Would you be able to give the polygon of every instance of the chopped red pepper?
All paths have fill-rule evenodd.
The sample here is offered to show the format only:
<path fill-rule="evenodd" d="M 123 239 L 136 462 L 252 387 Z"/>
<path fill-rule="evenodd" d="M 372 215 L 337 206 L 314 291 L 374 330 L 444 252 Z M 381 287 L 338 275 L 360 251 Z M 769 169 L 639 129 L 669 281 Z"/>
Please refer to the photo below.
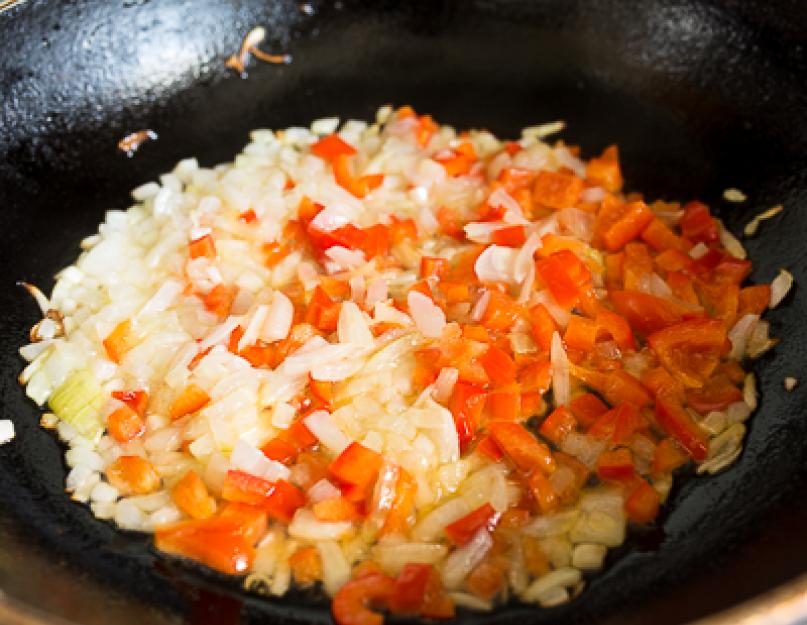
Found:
<path fill-rule="evenodd" d="M 494 523 L 497 515 L 495 510 L 488 502 L 460 519 L 446 526 L 445 531 L 449 539 L 456 545 L 463 545 L 470 541 L 479 530 Z"/>
<path fill-rule="evenodd" d="M 538 441 L 528 430 L 518 423 L 494 421 L 488 424 L 487 427 L 493 439 L 516 466 L 523 470 L 529 471 L 537 467 L 549 474 L 555 469 L 555 462 L 549 449 L 546 445 Z"/>

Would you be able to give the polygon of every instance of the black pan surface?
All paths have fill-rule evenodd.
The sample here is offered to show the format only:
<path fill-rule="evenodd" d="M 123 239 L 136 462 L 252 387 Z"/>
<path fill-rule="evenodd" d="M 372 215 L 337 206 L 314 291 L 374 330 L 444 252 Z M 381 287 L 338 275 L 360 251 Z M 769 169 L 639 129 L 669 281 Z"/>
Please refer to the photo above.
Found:
<path fill-rule="evenodd" d="M 294 593 L 280 601 L 240 593 L 238 583 L 188 564 L 156 557 L 148 538 L 116 531 L 64 496 L 62 450 L 54 437 L 38 428 L 38 412 L 15 382 L 23 363 L 16 355 L 37 310 L 14 282 L 23 279 L 50 289 L 54 272 L 76 258 L 80 238 L 92 233 L 107 207 L 128 207 L 128 190 L 171 168 L 178 159 L 193 155 L 209 166 L 238 152 L 251 128 L 304 125 L 321 116 L 370 118 L 379 104 L 410 104 L 458 127 L 485 127 L 510 138 L 524 125 L 561 118 L 570 123 L 564 137 L 591 156 L 613 141 L 620 145 L 628 186 L 665 199 L 700 198 L 712 204 L 736 234 L 753 215 L 778 202 L 786 210 L 746 244 L 755 265 L 754 280 L 769 281 L 781 266 L 791 268 L 799 285 L 807 279 L 807 4 L 801 1 L 727 0 L 539 0 L 443 0 L 310 2 L 136 0 L 51 2 L 32 0 L 0 13 L 0 265 L 3 269 L 0 293 L 0 417 L 15 420 L 18 438 L 0 449 L 0 586 L 9 596 L 79 623 L 311 623 L 328 621 L 326 603 L 313 595 Z M 745 450 L 736 466 L 716 477 L 682 479 L 656 529 L 634 535 L 574 603 L 550 610 L 510 605 L 489 615 L 460 614 L 464 623 L 588 623 L 672 625 L 714 612 L 773 587 L 807 570 L 807 540 L 805 383 L 788 394 L 781 384 L 786 375 L 807 381 L 807 296 L 800 286 L 769 318 L 782 343 L 756 363 L 762 406 L 751 422 Z M 293 54 L 290 66 L 252 65 L 244 81 L 222 66 L 247 31 L 258 24 L 267 27 L 266 50 Z M 121 136 L 147 127 L 160 135 L 129 160 L 115 149 Z M 728 186 L 742 188 L 751 200 L 731 206 L 719 198 Z"/>

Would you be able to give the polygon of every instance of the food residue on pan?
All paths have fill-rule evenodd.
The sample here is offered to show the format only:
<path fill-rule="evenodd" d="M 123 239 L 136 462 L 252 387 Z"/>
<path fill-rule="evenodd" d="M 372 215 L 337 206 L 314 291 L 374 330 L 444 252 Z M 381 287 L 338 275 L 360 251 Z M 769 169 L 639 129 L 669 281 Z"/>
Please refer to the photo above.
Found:
<path fill-rule="evenodd" d="M 798 383 L 798 379 L 792 376 L 784 377 L 784 388 L 789 392 L 795 389 Z"/>
<path fill-rule="evenodd" d="M 117 146 L 119 150 L 123 152 L 129 157 L 133 157 L 134 155 L 143 143 L 149 140 L 157 140 L 158 136 L 157 133 L 149 129 L 146 129 L 134 132 L 127 135 L 118 142 Z"/>
<path fill-rule="evenodd" d="M 760 225 L 763 221 L 773 218 L 784 210 L 784 206 L 780 204 L 764 211 L 752 219 L 744 228 L 744 235 L 748 237 L 756 235 Z"/>
<path fill-rule="evenodd" d="M 319 585 L 332 599 L 337 625 L 382 621 L 379 612 L 450 619 L 458 606 L 487 611 L 509 597 L 548 608 L 571 600 L 583 590 L 585 574 L 601 569 L 609 549 L 623 543 L 630 528 L 656 522 L 679 468 L 715 474 L 740 455 L 747 421 L 757 406 L 756 378 L 743 365 L 775 345 L 764 311 L 781 303 L 794 281 L 784 269 L 771 284 L 746 284 L 752 265 L 742 246 L 702 202 L 649 201 L 638 192 L 625 192 L 616 145 L 585 161 L 577 147 L 544 138 L 563 129 L 562 121 L 529 127 L 517 141 L 503 141 L 487 131 L 459 132 L 409 108 L 382 108 L 373 123 L 323 118 L 304 128 L 253 131 L 250 144 L 232 162 L 207 169 L 191 158 L 133 191 L 134 207 L 109 211 L 97 235 L 85 239 L 79 260 L 59 273 L 50 299 L 29 285 L 44 318 L 20 352 L 29 363 L 20 376 L 29 397 L 49 409 L 41 421 L 67 443 L 67 491 L 96 515 L 128 530 L 154 533 L 157 548 L 232 575 L 245 575 L 245 586 L 276 597 L 296 586 Z"/>
<path fill-rule="evenodd" d="M 741 203 L 747 201 L 747 195 L 739 189 L 733 188 L 729 188 L 723 191 L 723 198 L 727 201 L 735 203 Z"/>
<path fill-rule="evenodd" d="M 256 27 L 247 34 L 242 43 L 239 53 L 228 58 L 225 63 L 227 67 L 232 69 L 242 76 L 245 75 L 246 67 L 250 54 L 262 61 L 272 64 L 291 64 L 292 58 L 290 54 L 270 54 L 263 51 L 257 47 L 264 39 L 266 35 L 265 29 L 261 27 Z"/>

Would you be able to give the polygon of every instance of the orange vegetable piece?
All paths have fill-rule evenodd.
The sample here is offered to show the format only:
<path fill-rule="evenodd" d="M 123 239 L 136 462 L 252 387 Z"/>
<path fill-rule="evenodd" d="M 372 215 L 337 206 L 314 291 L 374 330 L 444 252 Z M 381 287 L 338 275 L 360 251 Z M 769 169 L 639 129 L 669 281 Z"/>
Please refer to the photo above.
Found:
<path fill-rule="evenodd" d="M 438 279 L 444 276 L 449 270 L 449 263 L 447 259 L 434 257 L 423 256 L 421 259 L 420 270 L 420 277 L 424 279 L 433 278 L 437 278 Z"/>
<path fill-rule="evenodd" d="M 537 261 L 536 266 L 537 273 L 541 280 L 551 293 L 558 305 L 566 309 L 571 309 L 576 305 L 584 288 L 590 283 L 591 273 L 573 252 L 566 250 L 561 250 Z"/>
<path fill-rule="evenodd" d="M 555 462 L 549 449 L 546 445 L 540 442 L 523 426 L 517 423 L 493 421 L 487 425 L 488 431 L 496 443 L 504 452 L 520 469 L 528 471 L 538 467 L 547 473 L 551 473 L 555 467 Z"/>
<path fill-rule="evenodd" d="M 611 145 L 605 149 L 600 157 L 591 158 L 586 168 L 586 178 L 594 184 L 599 186 L 612 193 L 618 192 L 622 187 L 623 183 L 623 179 L 619 162 L 618 149 L 616 145 Z"/>
<path fill-rule="evenodd" d="M 557 329 L 555 321 L 543 304 L 538 304 L 529 309 L 529 316 L 531 325 L 532 335 L 536 342 L 544 351 L 550 351 L 552 335 Z"/>
<path fill-rule="evenodd" d="M 571 174 L 541 170 L 536 177 L 533 188 L 533 196 L 534 200 L 544 206 L 554 209 L 561 209 L 575 206 L 578 202 L 580 194 L 583 188 L 583 181 Z"/>
<path fill-rule="evenodd" d="M 652 393 L 654 397 L 667 396 L 675 398 L 677 401 L 683 403 L 685 394 L 685 390 L 683 384 L 672 376 L 664 367 L 655 367 L 646 370 L 642 375 L 642 384 Z"/>
<path fill-rule="evenodd" d="M 528 487 L 542 514 L 549 514 L 559 507 L 560 502 L 551 483 L 541 471 L 536 470 L 531 472 L 527 480 Z"/>
<path fill-rule="evenodd" d="M 609 294 L 618 313 L 627 320 L 632 328 L 644 336 L 680 322 L 682 318 L 682 310 L 674 306 L 672 302 L 644 293 L 636 291 L 614 291 Z"/>
<path fill-rule="evenodd" d="M 220 572 L 233 575 L 244 574 L 251 568 L 255 555 L 254 549 L 250 541 L 244 536 L 238 523 L 230 519 L 215 518 L 203 520 L 191 520 L 157 528 L 155 532 L 155 545 L 159 550 L 176 555 L 192 558 Z"/>
<path fill-rule="evenodd" d="M 110 435 L 119 443 L 128 443 L 138 438 L 144 434 L 146 430 L 145 424 L 139 414 L 127 405 L 124 405 L 117 409 L 108 416 L 107 421 L 107 429 Z"/>
<path fill-rule="evenodd" d="M 666 438 L 659 442 L 655 449 L 653 458 L 652 471 L 654 475 L 664 474 L 672 471 L 684 465 L 690 459 L 688 454 L 674 439 Z"/>
<path fill-rule="evenodd" d="M 597 312 L 595 322 L 597 329 L 598 339 L 603 332 L 611 337 L 614 342 L 616 342 L 619 348 L 625 350 L 636 350 L 636 345 L 635 340 L 629 323 L 625 318 L 615 313 L 603 308 Z"/>
<path fill-rule="evenodd" d="M 106 472 L 107 479 L 111 485 L 115 486 L 123 495 L 136 495 L 147 494 L 159 489 L 161 480 L 154 466 L 148 461 L 138 456 L 128 455 L 121 456 L 107 467 Z"/>
<path fill-rule="evenodd" d="M 619 370 L 609 373 L 599 372 L 572 365 L 572 374 L 581 380 L 604 397 L 609 404 L 616 405 L 623 403 L 631 403 L 640 408 L 653 402 L 652 398 L 648 392 L 637 379 L 625 371 Z"/>
<path fill-rule="evenodd" d="M 503 453 L 490 435 L 484 435 L 477 444 L 475 451 L 483 455 L 489 459 L 495 462 L 499 460 L 503 457 Z"/>
<path fill-rule="evenodd" d="M 456 545 L 463 545 L 470 541 L 481 528 L 493 524 L 498 516 L 494 508 L 488 502 L 463 517 L 445 527 L 445 532 L 448 538 Z"/>
<path fill-rule="evenodd" d="M 523 225 L 516 225 L 499 229 L 494 231 L 491 236 L 492 242 L 497 245 L 511 247 L 521 247 L 526 240 L 526 232 Z"/>
<path fill-rule="evenodd" d="M 169 410 L 169 414 L 172 420 L 178 419 L 188 414 L 196 412 L 208 404 L 210 400 L 209 396 L 205 391 L 195 384 L 189 384 L 173 402 Z"/>
<path fill-rule="evenodd" d="M 597 474 L 600 479 L 612 481 L 629 481 L 633 479 L 635 475 L 635 469 L 631 452 L 626 448 L 622 447 L 611 451 L 602 452 L 597 462 Z"/>
<path fill-rule="evenodd" d="M 660 427 L 676 440 L 690 455 L 697 462 L 701 462 L 706 459 L 708 452 L 708 435 L 692 418 L 680 403 L 676 402 L 674 398 L 661 396 L 656 398 L 656 419 Z"/>
<path fill-rule="evenodd" d="M 549 389 L 551 382 L 551 363 L 547 360 L 540 360 L 522 367 L 518 376 L 518 382 L 523 392 L 535 392 L 542 395 Z"/>
<path fill-rule="evenodd" d="M 585 393 L 578 396 L 569 403 L 569 407 L 576 419 L 582 426 L 587 427 L 596 421 L 596 419 L 608 411 L 608 406 L 595 395 L 591 393 Z"/>
<path fill-rule="evenodd" d="M 309 586 L 321 580 L 322 578 L 322 563 L 317 547 L 305 547 L 299 549 L 292 554 L 289 559 L 289 563 L 295 583 L 303 587 Z"/>
<path fill-rule="evenodd" d="M 685 254 L 690 246 L 671 230 L 666 224 L 654 216 L 641 233 L 642 240 L 659 252 L 663 252 L 669 250 Z"/>
<path fill-rule="evenodd" d="M 577 315 L 571 315 L 563 339 L 567 347 L 589 353 L 594 350 L 597 336 L 598 326 L 594 321 Z"/>
<path fill-rule="evenodd" d="M 689 389 L 686 394 L 686 402 L 691 408 L 704 415 L 712 411 L 725 410 L 730 404 L 743 400 L 743 392 L 724 375 L 718 373 L 708 380 L 702 388 L 696 389 Z"/>
<path fill-rule="evenodd" d="M 305 504 L 305 494 L 296 487 L 282 479 L 273 482 L 236 470 L 228 470 L 222 489 L 222 497 L 227 500 L 259 507 L 267 511 L 269 515 L 284 523 L 289 523 L 297 509 Z"/>
<path fill-rule="evenodd" d="M 700 388 L 716 369 L 727 340 L 726 327 L 722 321 L 714 319 L 692 319 L 663 329 L 648 336 L 648 343 L 667 370 L 687 387 Z"/>
<path fill-rule="evenodd" d="M 235 295 L 235 289 L 223 284 L 217 284 L 204 298 L 204 305 L 207 310 L 221 318 L 225 317 L 229 314 Z"/>
<path fill-rule="evenodd" d="M 636 523 L 643 524 L 651 523 L 658 515 L 660 504 L 660 498 L 657 492 L 646 481 L 641 480 L 628 497 L 625 503 L 625 510 L 629 518 Z"/>
<path fill-rule="evenodd" d="M 483 599 L 489 600 L 496 596 L 503 588 L 506 582 L 506 575 L 507 567 L 500 562 L 481 562 L 469 575 L 466 582 L 469 591 L 473 594 Z"/>
<path fill-rule="evenodd" d="M 481 325 L 489 330 L 500 331 L 506 331 L 513 325 L 518 318 L 521 311 L 521 307 L 516 302 L 506 295 L 497 291 L 490 291 L 490 298 L 487 306 L 480 320 Z"/>
<path fill-rule="evenodd" d="M 251 209 L 251 208 L 239 214 L 238 219 L 240 221 L 247 224 L 255 222 L 257 220 L 257 216 L 254 210 L 255 209 Z"/>
<path fill-rule="evenodd" d="M 473 439 L 486 401 L 487 393 L 477 386 L 459 380 L 455 385 L 449 404 L 449 409 L 452 413 L 459 438 L 461 452 L 464 451 Z"/>
<path fill-rule="evenodd" d="M 226 504 L 217 517 L 223 520 L 227 520 L 235 524 L 239 534 L 243 536 L 249 544 L 254 545 L 266 533 L 268 522 L 268 515 L 266 511 L 254 506 L 241 503 L 231 502 Z"/>
<path fill-rule="evenodd" d="M 362 492 L 374 483 L 383 462 L 383 456 L 357 442 L 353 442 L 328 466 L 329 473 L 341 483 L 354 486 Z"/>
<path fill-rule="evenodd" d="M 336 625 L 383 625 L 384 620 L 382 615 L 371 610 L 370 606 L 382 607 L 386 605 L 395 592 L 395 580 L 384 575 L 376 574 L 369 574 L 358 579 L 354 579 L 341 587 L 334 596 L 331 605 L 332 614 Z"/>
<path fill-rule="evenodd" d="M 741 289 L 738 296 L 738 316 L 742 316 L 746 314 L 757 314 L 761 315 L 768 307 L 770 302 L 770 285 L 766 284 L 747 286 Z"/>
<path fill-rule="evenodd" d="M 344 155 L 349 156 L 355 155 L 357 152 L 354 148 L 343 140 L 335 132 L 312 144 L 310 148 L 312 153 L 326 161 L 331 162 L 338 156 Z"/>
<path fill-rule="evenodd" d="M 205 484 L 195 471 L 189 470 L 175 486 L 172 492 L 172 497 L 177 506 L 184 512 L 194 519 L 206 519 L 212 517 L 216 509 L 215 499 L 211 497 Z"/>
<path fill-rule="evenodd" d="M 517 385 L 512 385 L 509 387 L 503 387 L 495 390 L 489 393 L 486 400 L 486 408 L 490 417 L 494 420 L 513 421 L 519 418 L 521 411 L 521 394 Z"/>
<path fill-rule="evenodd" d="M 612 196 L 607 196 L 603 202 L 594 224 L 594 241 L 603 244 L 608 251 L 615 252 L 620 250 L 628 243 L 638 237 L 654 217 L 652 212 L 644 202 L 638 201 L 624 204 Z"/>
<path fill-rule="evenodd" d="M 278 436 L 272 439 L 265 445 L 261 449 L 262 453 L 268 458 L 284 464 L 290 464 L 296 459 L 298 452 L 297 447 L 291 443 Z"/>
<path fill-rule="evenodd" d="M 570 433 L 576 429 L 577 425 L 577 421 L 571 412 L 564 406 L 559 406 L 543 421 L 538 431 L 544 438 L 557 445 Z"/>
<path fill-rule="evenodd" d="M 511 384 L 516 381 L 517 373 L 517 367 L 514 361 L 505 351 L 494 345 L 490 345 L 480 360 L 493 386 L 497 387 Z"/>
<path fill-rule="evenodd" d="M 417 489 L 417 484 L 412 476 L 401 467 L 397 467 L 398 475 L 395 490 L 395 495 L 391 506 L 383 525 L 378 534 L 382 536 L 389 534 L 402 533 L 407 531 L 414 517 L 414 499 Z"/>
<path fill-rule="evenodd" d="M 336 496 L 315 503 L 312 508 L 315 516 L 318 520 L 326 522 L 334 522 L 352 520 L 359 516 L 358 511 L 355 504 L 340 496 Z"/>
<path fill-rule="evenodd" d="M 216 257 L 216 248 L 212 237 L 209 233 L 197 239 L 193 240 L 189 243 L 189 255 L 191 259 L 204 258 L 215 259 Z"/>
<path fill-rule="evenodd" d="M 126 352 L 134 346 L 135 338 L 132 332 L 131 323 L 128 319 L 120 322 L 102 342 L 109 359 L 119 365 Z"/>
<path fill-rule="evenodd" d="M 137 390 L 113 391 L 111 394 L 113 398 L 122 402 L 137 413 L 140 417 L 144 416 L 147 407 L 149 396 L 145 390 L 139 389 Z"/>

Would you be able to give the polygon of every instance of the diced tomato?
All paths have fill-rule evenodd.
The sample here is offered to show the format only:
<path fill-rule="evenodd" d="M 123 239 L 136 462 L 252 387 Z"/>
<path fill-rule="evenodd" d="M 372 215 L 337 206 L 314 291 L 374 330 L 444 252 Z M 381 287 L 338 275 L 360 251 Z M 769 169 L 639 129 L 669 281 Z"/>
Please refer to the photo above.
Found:
<path fill-rule="evenodd" d="M 208 404 L 210 400 L 210 396 L 205 391 L 195 384 L 191 384 L 184 388 L 180 395 L 174 400 L 169 409 L 169 414 L 172 420 L 178 419 L 188 414 L 196 412 Z"/>
<path fill-rule="evenodd" d="M 495 230 L 491 235 L 492 243 L 502 246 L 511 247 L 521 247 L 526 240 L 526 233 L 523 225 L 516 225 Z"/>
<path fill-rule="evenodd" d="M 598 326 L 594 321 L 577 315 L 571 315 L 566 330 L 564 334 L 563 339 L 567 347 L 589 353 L 593 351 L 595 346 L 597 335 Z"/>
<path fill-rule="evenodd" d="M 445 275 L 449 268 L 449 263 L 447 259 L 434 257 L 423 256 L 421 259 L 420 270 L 420 277 L 424 279 L 433 278 L 439 279 Z"/>
<path fill-rule="evenodd" d="M 702 242 L 708 244 L 717 242 L 719 237 L 717 223 L 710 213 L 708 206 L 698 201 L 691 201 L 683 207 L 683 214 L 679 223 L 683 236 L 692 241 L 697 242 Z"/>
<path fill-rule="evenodd" d="M 447 176 L 454 177 L 466 175 L 470 172 L 472 166 L 477 159 L 476 153 L 473 147 L 470 143 L 466 142 L 459 145 L 456 149 L 451 151 L 448 155 L 436 157 L 434 160 L 441 164 L 445 168 Z"/>
<path fill-rule="evenodd" d="M 537 304 L 529 309 L 529 316 L 531 325 L 532 335 L 536 342 L 543 350 L 550 351 L 552 336 L 557 329 L 555 322 L 551 315 L 543 304 Z"/>
<path fill-rule="evenodd" d="M 353 156 L 357 153 L 355 149 L 343 140 L 335 133 L 334 133 L 323 138 L 311 145 L 310 149 L 312 153 L 326 161 L 331 162 L 339 155 Z"/>
<path fill-rule="evenodd" d="M 495 523 L 497 515 L 495 510 L 488 502 L 460 519 L 446 526 L 445 531 L 448 538 L 456 545 L 463 545 L 470 541 L 482 527 L 490 527 L 491 524 Z"/>
<path fill-rule="evenodd" d="M 106 468 L 106 477 L 110 484 L 118 489 L 122 495 L 139 495 L 151 493 L 159 489 L 161 480 L 152 463 L 138 456 L 130 455 L 125 455 L 120 457 Z"/>
<path fill-rule="evenodd" d="M 680 403 L 669 397 L 657 397 L 656 402 L 656 419 L 659 425 L 663 429 L 687 450 L 691 457 L 697 462 L 702 462 L 706 459 L 708 451 L 708 435 L 692 418 Z"/>
<path fill-rule="evenodd" d="M 546 515 L 551 513 L 558 508 L 560 501 L 552 485 L 543 472 L 537 470 L 533 470 L 527 479 L 527 484 L 533 498 L 536 502 L 542 514 Z"/>
<path fill-rule="evenodd" d="M 192 241 L 189 244 L 189 255 L 191 259 L 204 258 L 215 259 L 216 257 L 216 248 L 212 237 L 209 233 Z"/>
<path fill-rule="evenodd" d="M 541 280 L 550 291 L 559 306 L 569 310 L 576 305 L 580 297 L 581 292 L 591 280 L 591 273 L 575 254 L 567 250 L 562 250 L 552 254 L 546 258 L 540 259 L 536 264 L 536 271 Z"/>
<path fill-rule="evenodd" d="M 629 242 L 637 238 L 653 218 L 653 214 L 644 202 L 639 201 L 627 203 L 623 203 L 613 196 L 607 196 L 603 201 L 594 225 L 594 240 L 603 244 L 606 249 L 612 252 L 619 251 Z"/>
<path fill-rule="evenodd" d="M 495 421 L 487 424 L 487 429 L 496 443 L 514 464 L 523 470 L 529 471 L 537 467 L 550 474 L 555 469 L 555 462 L 549 449 L 546 445 L 540 442 L 522 425 L 512 422 L 501 422 Z"/>
<path fill-rule="evenodd" d="M 632 455 L 629 449 L 623 447 L 610 451 L 603 452 L 597 462 L 597 474 L 600 479 L 611 481 L 629 481 L 633 479 L 635 475 L 635 467 L 633 461 Z"/>
<path fill-rule="evenodd" d="M 395 579 L 379 574 L 369 574 L 360 578 L 348 582 L 336 592 L 331 603 L 331 611 L 336 625 L 383 625 L 384 619 L 382 615 L 371 610 L 370 606 L 385 607 L 395 592 Z"/>
<path fill-rule="evenodd" d="M 449 402 L 449 408 L 453 416 L 459 439 L 461 451 L 464 451 L 472 440 L 479 425 L 481 415 L 485 405 L 487 393 L 477 386 L 459 380 L 455 385 L 452 396 Z"/>
<path fill-rule="evenodd" d="M 484 561 L 475 567 L 468 576 L 466 582 L 469 591 L 474 595 L 483 599 L 488 600 L 492 599 L 501 592 L 507 582 L 506 574 L 508 566 L 505 560 L 504 563 L 500 557 L 495 561 Z"/>
<path fill-rule="evenodd" d="M 598 336 L 604 332 L 617 344 L 620 349 L 627 350 L 636 350 L 636 344 L 630 325 L 627 320 L 623 317 L 606 309 L 602 308 L 597 313 L 595 321 L 598 332 Z"/>
<path fill-rule="evenodd" d="M 684 465 L 690 459 L 688 454 L 674 439 L 666 438 L 659 442 L 655 449 L 652 467 L 652 474 L 657 475 L 667 473 L 672 471 Z"/>
<path fill-rule="evenodd" d="M 618 192 L 621 188 L 623 183 L 623 179 L 619 162 L 618 149 L 616 145 L 611 145 L 605 149 L 600 157 L 591 158 L 586 168 L 586 178 L 592 183 L 599 186 L 612 193 Z"/>
<path fill-rule="evenodd" d="M 497 291 L 490 291 L 490 298 L 480 321 L 481 325 L 490 330 L 499 331 L 506 331 L 513 325 L 520 315 L 521 309 L 519 305 L 508 296 Z"/>
<path fill-rule="evenodd" d="M 158 549 L 165 552 L 194 559 L 216 570 L 231 575 L 244 574 L 251 568 L 255 555 L 254 547 L 244 536 L 238 523 L 232 520 L 220 518 L 185 521 L 157 528 L 155 532 L 155 544 Z"/>
<path fill-rule="evenodd" d="M 384 536 L 390 534 L 403 534 L 407 532 L 414 518 L 415 495 L 417 490 L 417 484 L 414 478 L 403 468 L 397 466 L 398 476 L 395 488 L 395 495 L 383 525 L 379 532 L 379 536 Z"/>
<path fill-rule="evenodd" d="M 332 332 L 336 330 L 340 309 L 340 305 L 332 300 L 321 286 L 317 285 L 314 290 L 312 297 L 305 314 L 305 321 L 320 330 L 327 332 Z"/>
<path fill-rule="evenodd" d="M 284 464 L 290 464 L 297 458 L 298 450 L 296 446 L 280 437 L 275 437 L 261 448 L 262 453 L 268 458 Z"/>
<path fill-rule="evenodd" d="M 379 174 L 362 176 L 358 178 L 354 177 L 351 167 L 350 159 L 351 157 L 345 154 L 339 154 L 333 158 L 332 163 L 334 171 L 334 176 L 337 183 L 359 199 L 363 198 L 374 189 L 380 186 L 383 182 L 383 175 Z"/>
<path fill-rule="evenodd" d="M 648 343 L 667 370 L 687 387 L 701 387 L 711 375 L 717 366 L 727 338 L 726 327 L 722 321 L 713 319 L 693 319 L 670 326 L 648 336 Z"/>
<path fill-rule="evenodd" d="M 641 238 L 658 252 L 663 252 L 667 250 L 671 250 L 679 254 L 687 252 L 688 245 L 678 236 L 663 222 L 654 216 L 649 223 L 644 229 L 641 234 Z"/>
<path fill-rule="evenodd" d="M 312 508 L 314 514 L 317 519 L 324 522 L 333 522 L 346 521 L 356 519 L 359 515 L 356 505 L 352 502 L 340 496 L 336 496 L 315 503 Z"/>
<path fill-rule="evenodd" d="M 126 353 L 134 346 L 135 338 L 132 331 L 130 319 L 129 319 L 120 322 L 102 342 L 109 359 L 119 365 Z"/>
<path fill-rule="evenodd" d="M 478 442 L 476 446 L 475 451 L 483 455 L 490 460 L 495 462 L 499 460 L 503 457 L 503 453 L 490 435 L 484 435 Z"/>
<path fill-rule="evenodd" d="M 633 522 L 641 524 L 651 523 L 658 515 L 660 504 L 660 498 L 657 492 L 645 481 L 642 479 L 628 497 L 625 503 L 625 510 L 628 516 Z"/>
<path fill-rule="evenodd" d="M 680 402 L 684 401 L 685 390 L 683 384 L 675 378 L 663 367 L 653 367 L 644 371 L 642 375 L 642 384 L 652 393 L 654 397 L 671 397 Z"/>
<path fill-rule="evenodd" d="M 625 371 L 619 370 L 608 373 L 604 373 L 587 369 L 577 366 L 573 366 L 572 373 L 605 398 L 607 402 L 614 406 L 623 403 L 631 403 L 639 407 L 652 403 L 652 398 L 647 391 L 637 379 Z"/>
<path fill-rule="evenodd" d="M 230 502 L 225 505 L 217 517 L 223 520 L 227 520 L 235 523 L 241 535 L 251 544 L 255 544 L 266 532 L 268 521 L 268 515 L 266 511 L 261 508 L 241 503 Z"/>
<path fill-rule="evenodd" d="M 176 484 L 172 492 L 174 503 L 184 512 L 194 519 L 206 519 L 212 517 L 216 509 L 216 503 L 214 498 L 210 496 L 206 485 L 195 471 L 189 470 Z"/>
<path fill-rule="evenodd" d="M 521 394 L 517 385 L 512 385 L 507 387 L 501 387 L 490 392 L 487 397 L 485 406 L 489 417 L 494 420 L 513 421 L 517 420 L 520 416 L 521 412 Z"/>
<path fill-rule="evenodd" d="M 149 396 L 147 391 L 140 389 L 135 390 L 129 390 L 113 391 L 111 394 L 113 398 L 124 403 L 137 413 L 140 417 L 144 416 L 148 404 Z"/>
<path fill-rule="evenodd" d="M 303 587 L 309 586 L 321 580 L 322 578 L 322 564 L 318 549 L 315 547 L 303 547 L 295 551 L 289 558 L 289 563 L 295 583 Z"/>
<path fill-rule="evenodd" d="M 668 301 L 648 294 L 636 291 L 615 291 L 610 293 L 611 300 L 617 310 L 629 323 L 632 328 L 644 336 L 680 322 L 682 318 L 681 311 Z"/>
<path fill-rule="evenodd" d="M 596 421 L 596 419 L 608 411 L 608 406 L 595 395 L 591 393 L 585 393 L 578 396 L 570 402 L 569 407 L 576 419 L 583 427 L 587 427 Z"/>
<path fill-rule="evenodd" d="M 497 387 L 509 385 L 516 381 L 517 373 L 517 366 L 511 357 L 503 350 L 492 344 L 482 356 L 480 360 L 492 384 Z"/>
<path fill-rule="evenodd" d="M 222 497 L 227 500 L 259 507 L 267 511 L 269 515 L 284 523 L 290 523 L 295 511 L 305 504 L 305 494 L 296 487 L 282 479 L 273 482 L 236 470 L 229 470 L 222 488 Z"/>
<path fill-rule="evenodd" d="M 687 270 L 693 265 L 693 259 L 687 254 L 674 249 L 669 249 L 664 251 L 654 258 L 654 262 L 661 268 L 668 272 Z"/>
<path fill-rule="evenodd" d="M 518 382 L 520 387 L 523 392 L 534 392 L 542 395 L 549 389 L 551 382 L 551 363 L 547 360 L 539 360 L 539 361 L 531 363 L 521 368 L 518 375 Z"/>
<path fill-rule="evenodd" d="M 703 387 L 698 389 L 689 389 L 686 394 L 686 400 L 688 405 L 698 412 L 704 415 L 711 411 L 725 410 L 730 404 L 743 400 L 743 392 L 724 375 L 718 374 L 709 379 Z"/>
<path fill-rule="evenodd" d="M 557 445 L 570 433 L 576 429 L 577 425 L 577 421 L 571 412 L 564 406 L 559 406 L 543 421 L 538 431 L 544 438 Z"/>
<path fill-rule="evenodd" d="M 251 209 L 251 208 L 239 214 L 238 219 L 240 221 L 247 224 L 254 223 L 257 219 L 257 215 L 254 210 L 255 209 Z"/>
<path fill-rule="evenodd" d="M 128 443 L 142 436 L 146 430 L 145 424 L 140 415 L 127 405 L 124 405 L 112 412 L 107 418 L 107 429 L 110 435 L 119 443 Z"/>
<path fill-rule="evenodd" d="M 226 317 L 229 313 L 236 294 L 235 289 L 223 284 L 216 284 L 204 298 L 204 305 L 207 310 L 221 318 Z"/>
<path fill-rule="evenodd" d="M 599 417 L 591 426 L 588 431 L 590 435 L 598 438 L 609 439 L 616 444 L 627 444 L 636 432 L 646 427 L 646 423 L 636 406 L 630 403 L 622 403 L 615 408 Z"/>
<path fill-rule="evenodd" d="M 576 206 L 583 188 L 583 181 L 573 175 L 561 172 L 552 172 L 545 170 L 541 170 L 536 177 L 533 188 L 533 196 L 534 200 L 544 206 L 554 209 L 560 209 Z"/>
<path fill-rule="evenodd" d="M 357 442 L 353 442 L 329 465 L 328 470 L 331 475 L 342 483 L 354 486 L 363 491 L 374 483 L 383 462 L 383 456 Z"/>
<path fill-rule="evenodd" d="M 768 307 L 770 303 L 770 285 L 766 284 L 747 286 L 739 291 L 738 312 L 738 316 L 742 316 L 746 314 L 756 314 L 761 315 Z"/>

